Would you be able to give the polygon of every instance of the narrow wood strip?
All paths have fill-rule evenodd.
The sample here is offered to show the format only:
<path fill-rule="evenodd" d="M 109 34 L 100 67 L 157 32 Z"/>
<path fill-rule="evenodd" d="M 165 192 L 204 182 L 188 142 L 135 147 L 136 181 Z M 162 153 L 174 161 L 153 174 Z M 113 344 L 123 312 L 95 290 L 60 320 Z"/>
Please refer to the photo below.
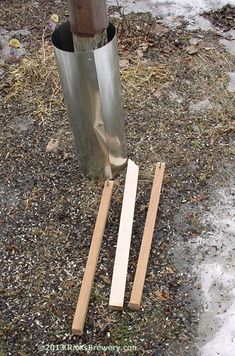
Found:
<path fill-rule="evenodd" d="M 128 265 L 129 254 L 132 230 L 136 196 L 138 177 L 139 167 L 135 163 L 130 160 L 128 160 L 126 179 L 123 200 L 119 229 L 118 235 L 116 252 L 114 266 L 111 289 L 109 304 L 110 309 L 116 310 L 120 310 L 123 308 L 125 289 Z"/>
<path fill-rule="evenodd" d="M 142 242 L 135 275 L 134 282 L 132 289 L 131 298 L 130 297 L 129 307 L 134 310 L 138 310 L 140 307 L 147 268 L 150 252 L 152 241 L 154 228 L 156 220 L 162 184 L 165 166 L 165 163 L 157 163 L 155 173 L 151 194 L 147 216 L 144 230 Z"/>
<path fill-rule="evenodd" d="M 98 261 L 103 236 L 108 214 L 112 193 L 113 185 L 113 181 L 106 181 L 104 186 L 99 209 L 95 226 L 91 243 L 88 257 L 84 274 L 80 291 L 77 304 L 72 326 L 72 333 L 75 335 L 82 335 L 90 297 L 96 269 Z"/>

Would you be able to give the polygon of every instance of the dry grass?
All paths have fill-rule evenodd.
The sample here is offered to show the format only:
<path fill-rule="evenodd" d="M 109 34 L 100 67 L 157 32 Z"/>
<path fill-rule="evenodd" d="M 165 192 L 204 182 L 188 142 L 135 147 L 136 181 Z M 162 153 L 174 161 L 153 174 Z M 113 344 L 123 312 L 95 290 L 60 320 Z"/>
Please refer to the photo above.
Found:
<path fill-rule="evenodd" d="M 43 43 L 41 50 L 30 57 L 25 57 L 12 69 L 12 65 L 7 65 L 7 74 L 9 86 L 4 100 L 6 104 L 14 102 L 23 102 L 26 108 L 32 110 L 33 115 L 42 119 L 51 115 L 54 107 L 64 110 L 63 97 L 58 73 L 52 48 L 49 44 Z M 148 101 L 154 92 L 163 84 L 167 82 L 171 79 L 171 71 L 169 66 L 165 64 L 150 66 L 137 61 L 121 70 L 121 80 L 125 95 L 125 100 L 130 104 L 134 102 L 141 106 Z"/>
<path fill-rule="evenodd" d="M 144 64 L 140 62 L 133 63 L 133 65 L 121 69 L 121 80 L 123 88 L 125 92 L 125 98 L 128 103 L 134 102 L 138 101 L 138 105 L 141 106 L 146 103 L 155 91 L 163 84 L 167 82 L 171 79 L 171 72 L 169 66 L 165 64 L 152 66 Z"/>
<path fill-rule="evenodd" d="M 7 71 L 8 81 L 10 84 L 10 88 L 5 97 L 5 103 L 18 102 L 23 102 L 25 106 L 31 110 L 33 114 L 41 119 L 51 116 L 53 108 L 57 107 L 58 108 L 63 109 L 63 98 L 59 81 L 59 76 L 57 70 L 52 47 L 48 45 L 44 45 L 39 52 L 30 57 L 24 57 L 16 67 L 12 71 L 12 65 L 7 66 Z"/>

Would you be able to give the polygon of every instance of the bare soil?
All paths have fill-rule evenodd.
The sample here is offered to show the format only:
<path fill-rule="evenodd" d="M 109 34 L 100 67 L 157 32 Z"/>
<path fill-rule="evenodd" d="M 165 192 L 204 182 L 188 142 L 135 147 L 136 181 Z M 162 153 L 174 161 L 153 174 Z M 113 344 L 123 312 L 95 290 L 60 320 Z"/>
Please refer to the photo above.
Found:
<path fill-rule="evenodd" d="M 0 242 L 1 258 L 1 355 L 37 355 L 46 353 L 46 345 L 134 345 L 138 350 L 132 354 L 145 355 L 197 354 L 194 344 L 198 319 L 198 310 L 189 292 L 194 282 L 188 260 L 186 269 L 173 259 L 172 247 L 180 234 L 181 242 L 196 238 L 204 228 L 198 218 L 200 207 L 206 207 L 212 188 L 220 185 L 229 174 L 234 162 L 234 94 L 227 90 L 229 78 L 227 73 L 234 71 L 234 59 L 219 42 L 221 36 L 215 31 L 187 31 L 185 22 L 175 29 L 166 27 L 161 19 L 153 19 L 150 14 L 123 14 L 121 9 L 110 7 L 110 17 L 117 27 L 126 129 L 128 156 L 140 166 L 140 173 L 126 292 L 126 303 L 123 313 L 108 310 L 108 303 L 125 176 L 125 172 L 115 179 L 115 188 L 83 337 L 74 337 L 71 333 L 71 326 L 102 190 L 103 182 L 92 181 L 83 176 L 74 147 L 50 41 L 49 18 L 54 13 L 58 13 L 61 22 L 67 20 L 66 1 L 5 1 L 0 3 L 0 26 L 8 31 L 28 29 L 30 34 L 17 38 L 24 44 L 27 54 L 17 60 L 9 58 L 1 66 L 1 109 L 0 116 L 1 150 L 0 174 L 1 236 Z M 166 171 L 155 233 L 152 247 L 141 310 L 137 312 L 129 311 L 128 305 L 148 204 L 155 164 L 158 160 L 166 162 Z M 51 140 L 57 144 L 49 153 L 46 148 Z M 184 216 L 178 216 L 185 203 L 188 208 Z M 182 260 L 187 259 L 182 249 Z M 49 354 L 59 353 L 53 349 Z M 62 354 L 70 353 L 61 349 Z"/>

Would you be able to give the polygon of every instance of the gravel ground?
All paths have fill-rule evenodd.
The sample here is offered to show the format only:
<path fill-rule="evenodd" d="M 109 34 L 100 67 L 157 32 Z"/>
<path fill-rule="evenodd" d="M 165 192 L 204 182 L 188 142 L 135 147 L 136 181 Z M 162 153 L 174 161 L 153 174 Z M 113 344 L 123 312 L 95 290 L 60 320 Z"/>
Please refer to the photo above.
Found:
<path fill-rule="evenodd" d="M 229 174 L 234 160 L 234 94 L 227 90 L 229 79 L 228 72 L 234 71 L 234 59 L 219 42 L 221 36 L 215 31 L 187 31 L 185 22 L 175 29 L 166 27 L 161 19 L 153 19 L 150 14 L 123 14 L 121 9 L 110 7 L 110 15 L 118 27 L 121 76 L 123 87 L 128 155 L 140 166 L 140 172 L 127 283 L 125 308 L 121 313 L 107 310 L 124 183 L 125 171 L 116 179 L 112 203 L 83 336 L 79 338 L 71 336 L 71 325 L 102 190 L 103 182 L 90 181 L 82 175 L 74 148 L 51 48 L 49 22 L 51 14 L 58 13 L 61 23 L 67 18 L 66 1 L 15 2 L 7 0 L 0 3 L 0 24 L 6 31 L 28 29 L 30 33 L 16 35 L 23 44 L 27 55 L 16 60 L 9 57 L 1 66 L 1 109 L 0 116 L 1 150 L 0 194 L 1 214 L 1 333 L 2 339 L 0 349 L 2 355 L 68 354 L 81 345 L 124 347 L 128 346 L 137 348 L 132 354 L 167 355 L 197 354 L 194 344 L 198 319 L 198 306 L 189 293 L 195 281 L 187 260 L 187 268 L 174 260 L 172 249 L 179 232 L 185 241 L 196 238 L 204 228 L 197 217 L 202 206 L 206 206 L 211 189 L 218 187 Z M 144 225 L 156 161 L 166 161 L 166 172 L 143 298 L 142 309 L 137 312 L 130 312 L 127 306 Z M 186 203 L 188 208 L 184 216 L 178 214 Z M 111 353 L 103 350 L 103 354 Z"/>

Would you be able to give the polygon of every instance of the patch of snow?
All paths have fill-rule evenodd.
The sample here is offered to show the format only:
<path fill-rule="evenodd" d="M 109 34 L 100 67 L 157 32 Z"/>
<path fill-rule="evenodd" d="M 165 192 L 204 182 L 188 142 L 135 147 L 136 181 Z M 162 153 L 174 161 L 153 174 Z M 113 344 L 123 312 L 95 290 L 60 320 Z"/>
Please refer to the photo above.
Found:
<path fill-rule="evenodd" d="M 224 38 L 220 40 L 220 43 L 225 46 L 227 50 L 230 54 L 235 55 L 235 40 L 233 39 L 229 40 Z"/>
<path fill-rule="evenodd" d="M 189 26 L 188 24 L 187 29 L 191 31 L 194 30 L 200 29 L 206 31 L 207 31 L 213 28 L 212 23 L 207 19 L 201 16 L 197 15 L 194 15 L 196 16 L 192 19 L 189 19 Z"/>
<path fill-rule="evenodd" d="M 33 119 L 29 117 L 17 117 L 10 123 L 10 127 L 15 131 L 19 133 L 21 133 L 27 131 L 32 124 L 33 123 Z"/>
<path fill-rule="evenodd" d="M 214 108 L 216 111 L 221 111 L 222 107 L 220 104 L 216 104 L 215 103 Z"/>
<path fill-rule="evenodd" d="M 189 39 L 190 46 L 191 45 L 195 46 L 202 41 L 202 39 L 193 37 L 194 38 Z"/>
<path fill-rule="evenodd" d="M 13 38 L 19 36 L 17 35 L 26 36 L 30 34 L 30 33 L 31 32 L 26 29 L 19 30 L 13 31 L 9 31 L 2 28 L 1 30 L 0 28 L 0 42 L 2 49 L 0 52 L 0 64 L 3 64 L 7 57 L 11 56 L 11 50 L 8 43 L 9 43 L 9 40 Z M 18 49 L 14 50 L 14 55 L 17 59 L 26 53 L 24 46 L 21 41 L 21 47 Z"/>
<path fill-rule="evenodd" d="M 231 40 L 235 40 L 235 30 L 231 29 L 231 30 L 225 32 L 221 31 L 218 32 L 225 38 Z"/>
<path fill-rule="evenodd" d="M 201 131 L 200 133 L 200 129 L 198 125 L 197 126 L 195 122 L 193 122 L 192 125 L 192 130 L 198 135 L 200 135 Z"/>
<path fill-rule="evenodd" d="M 230 356 L 235 355 L 235 189 L 233 184 L 230 188 L 219 190 L 215 196 L 216 202 L 210 212 L 205 218 L 204 222 L 210 226 L 212 231 L 205 233 L 197 239 L 197 243 L 192 248 L 193 252 L 196 256 L 194 268 L 200 282 L 201 288 L 201 298 L 204 309 L 200 317 L 198 333 L 199 335 L 199 354 L 202 356 L 212 356 L 216 355 L 225 356 Z M 203 253 L 203 257 L 199 258 L 197 252 L 199 248 Z"/>
<path fill-rule="evenodd" d="M 178 92 L 172 91 L 169 93 L 169 97 L 171 101 L 174 101 L 178 103 L 182 103 L 183 101 L 182 97 L 181 97 L 176 93 Z"/>
<path fill-rule="evenodd" d="M 37 1 L 32 1 L 32 5 L 37 8 L 39 7 L 39 2 Z"/>
<path fill-rule="evenodd" d="M 190 113 L 199 113 L 207 110 L 211 110 L 213 108 L 211 103 L 209 99 L 204 99 L 204 100 L 196 102 L 197 103 L 192 103 L 192 101 L 189 105 L 189 109 Z"/>
<path fill-rule="evenodd" d="M 221 318 L 221 322 L 222 326 L 215 335 L 212 340 L 205 344 L 201 349 L 201 356 L 213 356 L 217 355 L 224 356 L 231 356 L 235 355 L 235 340 L 234 342 L 235 334 L 235 300 L 230 308 L 225 312 Z M 232 292 L 235 296 L 235 287 Z"/>
<path fill-rule="evenodd" d="M 123 7 L 125 13 L 136 12 L 149 12 L 156 16 L 163 17 L 166 24 L 170 27 L 176 27 L 180 25 L 179 17 L 183 17 L 190 22 L 188 28 L 190 30 L 201 29 L 206 31 L 213 28 L 211 22 L 199 15 L 206 11 L 214 10 L 218 9 L 227 4 L 235 5 L 235 0 L 201 0 L 197 1 L 187 0 L 108 0 L 108 5 L 119 5 Z"/>
<path fill-rule="evenodd" d="M 126 13 L 133 11 L 134 12 L 151 12 L 153 15 L 165 17 L 174 16 L 184 16 L 187 18 L 193 17 L 205 11 L 208 11 L 213 9 L 217 9 L 227 4 L 235 5 L 235 0 L 200 0 L 196 1 L 188 0 L 108 0 L 108 5 L 117 5 L 117 3 L 123 7 Z"/>
<path fill-rule="evenodd" d="M 7 185 L 1 184 L 0 187 L 0 207 L 4 209 L 12 209 L 17 207 L 20 201 L 20 191 L 12 188 Z"/>
<path fill-rule="evenodd" d="M 230 81 L 228 85 L 228 88 L 227 88 L 229 92 L 235 92 L 235 72 L 229 72 L 228 74 L 230 78 Z"/>

